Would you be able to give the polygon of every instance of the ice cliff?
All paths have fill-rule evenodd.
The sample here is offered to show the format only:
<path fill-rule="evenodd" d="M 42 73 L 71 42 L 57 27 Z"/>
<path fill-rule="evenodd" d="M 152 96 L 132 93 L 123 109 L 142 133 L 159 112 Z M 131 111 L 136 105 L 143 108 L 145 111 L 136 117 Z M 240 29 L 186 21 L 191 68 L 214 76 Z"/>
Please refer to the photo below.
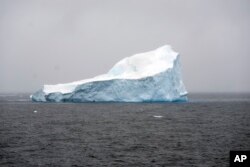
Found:
<path fill-rule="evenodd" d="M 108 73 L 89 79 L 63 84 L 46 85 L 40 90 L 31 95 L 31 99 L 34 101 L 43 102 L 147 102 L 170 101 L 168 102 L 177 101 L 187 101 L 187 92 L 183 83 L 181 75 L 180 57 L 178 53 L 174 52 L 168 44 L 155 50 L 144 53 L 135 54 L 134 56 L 124 58 L 113 66 Z"/>

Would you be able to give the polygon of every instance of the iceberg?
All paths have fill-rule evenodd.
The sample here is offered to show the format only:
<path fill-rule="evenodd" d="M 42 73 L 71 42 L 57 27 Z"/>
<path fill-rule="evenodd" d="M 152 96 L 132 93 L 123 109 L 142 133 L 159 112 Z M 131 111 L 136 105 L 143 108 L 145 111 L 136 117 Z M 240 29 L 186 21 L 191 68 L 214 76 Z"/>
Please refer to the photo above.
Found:
<path fill-rule="evenodd" d="M 52 85 L 44 85 L 43 88 L 31 95 L 32 101 L 39 102 L 165 102 L 188 101 L 187 92 L 183 83 L 181 73 L 180 57 L 178 53 L 172 50 L 171 46 L 166 45 L 152 51 L 136 54 L 132 56 L 124 58 L 117 63 L 105 74 L 97 76 L 92 78 L 69 83 Z"/>

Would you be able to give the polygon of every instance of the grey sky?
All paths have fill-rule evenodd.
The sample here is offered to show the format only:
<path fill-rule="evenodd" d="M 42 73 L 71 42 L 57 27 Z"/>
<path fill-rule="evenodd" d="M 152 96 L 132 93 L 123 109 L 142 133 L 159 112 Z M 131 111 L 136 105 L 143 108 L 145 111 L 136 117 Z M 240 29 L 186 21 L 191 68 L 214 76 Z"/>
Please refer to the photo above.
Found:
<path fill-rule="evenodd" d="M 250 0 L 244 0 L 66 0 L 0 0 L 0 92 L 31 92 L 41 88 L 43 84 L 52 84 L 69 82 L 91 77 L 107 72 L 118 60 L 136 53 L 148 51 L 169 43 L 175 50 L 181 54 L 182 71 L 185 84 L 189 92 L 250 92 L 250 10 Z"/>

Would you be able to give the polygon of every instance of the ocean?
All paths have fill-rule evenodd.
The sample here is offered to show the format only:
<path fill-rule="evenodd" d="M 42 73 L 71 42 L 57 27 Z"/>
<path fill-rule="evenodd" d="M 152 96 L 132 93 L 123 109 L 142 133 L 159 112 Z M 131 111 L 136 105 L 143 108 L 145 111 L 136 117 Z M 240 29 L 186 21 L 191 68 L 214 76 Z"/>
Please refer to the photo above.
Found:
<path fill-rule="evenodd" d="M 229 150 L 250 150 L 250 94 L 190 94 L 189 98 L 189 102 L 175 103 L 36 103 L 29 100 L 28 94 L 0 94 L 0 166 L 15 166 L 17 167 L 42 166 L 121 166 L 128 167 L 133 166 L 137 167 L 144 166 L 166 166 L 187 167 L 191 166 L 208 167 L 214 166 L 219 167 L 229 166 Z"/>

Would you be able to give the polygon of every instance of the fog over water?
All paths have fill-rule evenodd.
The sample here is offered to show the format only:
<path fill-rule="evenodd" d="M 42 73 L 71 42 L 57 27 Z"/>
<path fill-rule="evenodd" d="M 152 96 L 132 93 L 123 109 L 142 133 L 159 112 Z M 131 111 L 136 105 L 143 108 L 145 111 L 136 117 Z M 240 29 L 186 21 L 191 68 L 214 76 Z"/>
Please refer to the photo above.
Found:
<path fill-rule="evenodd" d="M 54 84 L 75 81 L 105 73 L 119 60 L 130 55 L 151 50 L 166 44 L 172 45 L 173 49 L 181 54 L 181 59 L 184 82 L 189 92 L 250 92 L 250 64 L 250 1 L 246 0 L 160 0 L 128 0 L 124 1 L 110 0 L 103 1 L 99 0 L 39 0 L 35 1 L 29 0 L 0 0 L 0 92 L 32 92 L 41 88 L 43 84 Z"/>

